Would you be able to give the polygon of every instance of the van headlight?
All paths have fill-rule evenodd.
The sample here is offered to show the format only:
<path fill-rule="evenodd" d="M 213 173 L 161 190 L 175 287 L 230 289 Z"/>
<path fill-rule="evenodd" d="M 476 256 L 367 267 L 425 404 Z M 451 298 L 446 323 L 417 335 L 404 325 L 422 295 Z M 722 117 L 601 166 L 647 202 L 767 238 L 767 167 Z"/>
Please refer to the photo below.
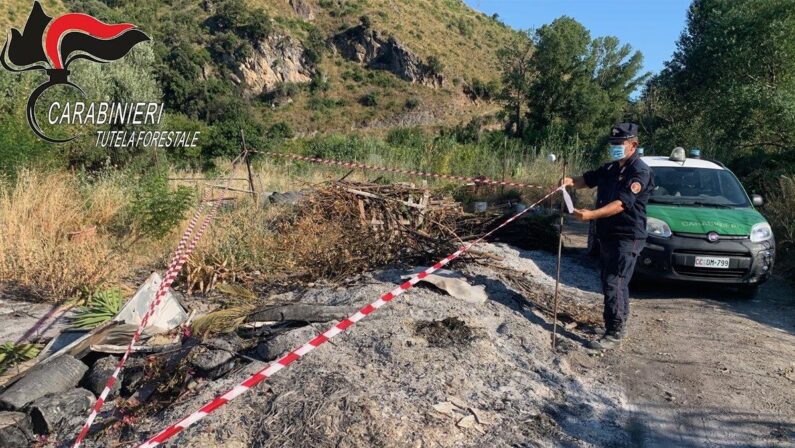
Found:
<path fill-rule="evenodd" d="M 667 238 L 672 236 L 672 232 L 669 226 L 665 221 L 648 216 L 646 226 L 647 233 L 655 236 Z"/>
<path fill-rule="evenodd" d="M 751 242 L 757 243 L 769 240 L 773 237 L 773 233 L 770 226 L 767 222 L 763 222 L 754 225 L 751 230 L 750 237 Z"/>

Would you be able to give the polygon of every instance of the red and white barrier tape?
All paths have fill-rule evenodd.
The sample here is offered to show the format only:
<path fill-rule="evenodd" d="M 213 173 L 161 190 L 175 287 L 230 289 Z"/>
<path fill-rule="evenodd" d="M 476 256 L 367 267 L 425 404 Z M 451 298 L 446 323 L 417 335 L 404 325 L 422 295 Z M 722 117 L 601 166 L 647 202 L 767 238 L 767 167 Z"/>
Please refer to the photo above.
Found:
<path fill-rule="evenodd" d="M 297 160 L 321 164 L 341 166 L 351 168 L 356 168 L 395 173 L 426 177 L 464 181 L 487 185 L 510 186 L 525 188 L 545 189 L 545 186 L 528 184 L 510 181 L 501 181 L 489 179 L 485 177 L 469 177 L 454 175 L 450 175 L 395 168 L 383 167 L 352 162 L 341 161 L 332 159 L 325 159 L 298 155 L 286 153 L 263 151 L 256 151 L 259 153 L 275 157 L 287 158 Z"/>
<path fill-rule="evenodd" d="M 463 246 L 434 265 L 418 274 L 391 291 L 383 295 L 376 301 L 362 308 L 354 314 L 343 320 L 300 347 L 292 351 L 251 376 L 222 395 L 217 397 L 197 411 L 167 428 L 138 446 L 138 448 L 151 448 L 155 447 L 204 418 L 211 413 L 249 390 L 258 384 L 344 331 L 370 314 L 409 289 L 426 277 L 460 256 L 474 246 L 509 224 L 554 194 L 559 191 L 565 191 L 565 187 L 559 187 L 549 193 L 526 209 L 512 216 L 494 229 L 483 235 L 476 240 Z"/>
<path fill-rule="evenodd" d="M 118 381 L 118 377 L 125 365 L 127 360 L 144 329 L 170 287 L 216 214 L 221 201 L 214 201 L 198 229 L 194 234 L 195 227 L 203 210 L 208 202 L 210 190 L 208 189 L 182 236 L 163 279 L 154 297 L 150 302 L 147 311 L 144 315 L 116 368 L 108 379 L 105 387 L 96 402 L 90 414 L 73 444 L 73 448 L 78 448 L 86 436 L 114 385 Z M 232 161 L 230 176 L 234 173 L 234 168 L 241 155 Z M 230 183 L 228 178 L 226 184 Z"/>

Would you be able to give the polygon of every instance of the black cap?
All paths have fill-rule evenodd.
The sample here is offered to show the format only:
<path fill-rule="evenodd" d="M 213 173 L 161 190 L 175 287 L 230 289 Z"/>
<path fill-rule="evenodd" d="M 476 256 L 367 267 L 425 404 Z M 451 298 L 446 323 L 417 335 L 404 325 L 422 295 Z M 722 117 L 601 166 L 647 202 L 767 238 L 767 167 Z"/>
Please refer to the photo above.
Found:
<path fill-rule="evenodd" d="M 620 123 L 613 126 L 611 130 L 609 138 L 610 142 L 622 143 L 624 141 L 628 139 L 633 138 L 638 136 L 638 125 L 633 123 Z"/>

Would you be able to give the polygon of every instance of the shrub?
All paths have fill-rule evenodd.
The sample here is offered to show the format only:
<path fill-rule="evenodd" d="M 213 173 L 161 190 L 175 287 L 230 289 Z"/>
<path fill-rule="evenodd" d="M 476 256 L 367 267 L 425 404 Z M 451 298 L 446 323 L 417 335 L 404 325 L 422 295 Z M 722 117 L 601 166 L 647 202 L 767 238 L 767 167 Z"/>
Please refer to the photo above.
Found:
<path fill-rule="evenodd" d="M 360 17 L 360 24 L 366 28 L 370 28 L 372 25 L 372 21 L 369 16 L 365 15 L 364 15 Z"/>
<path fill-rule="evenodd" d="M 285 98 L 291 98 L 297 95 L 301 90 L 301 86 L 295 83 L 285 82 L 278 82 L 272 91 L 264 94 L 265 99 L 269 100 L 273 100 Z"/>
<path fill-rule="evenodd" d="M 457 20 L 458 21 L 454 24 L 461 35 L 468 38 L 472 36 L 474 29 L 473 25 L 467 20 L 462 17 Z"/>
<path fill-rule="evenodd" d="M 495 80 L 485 82 L 478 78 L 474 78 L 469 87 L 471 94 L 477 98 L 485 100 L 490 100 L 495 99 L 498 95 L 500 90 L 499 83 Z"/>
<path fill-rule="evenodd" d="M 421 127 L 411 127 L 409 128 L 397 128 L 390 131 L 387 135 L 386 139 L 388 143 L 395 146 L 399 146 L 415 148 L 422 148 L 431 141 L 425 134 Z"/>
<path fill-rule="evenodd" d="M 279 122 L 272 125 L 269 129 L 266 135 L 270 139 L 285 139 L 292 138 L 294 135 L 292 128 L 285 122 Z"/>
<path fill-rule="evenodd" d="M 437 56 L 433 55 L 428 58 L 427 63 L 431 70 L 436 73 L 438 74 L 443 72 L 444 68 L 443 64 L 442 63 Z"/>
<path fill-rule="evenodd" d="M 326 48 L 325 37 L 321 31 L 313 25 L 309 30 L 305 46 L 305 54 L 311 65 L 318 65 L 322 60 L 322 55 Z"/>
<path fill-rule="evenodd" d="M 793 274 L 795 270 L 795 176 L 781 176 L 779 180 L 780 191 L 769 198 L 765 207 L 765 212 L 773 228 L 777 246 L 777 257 L 779 264 L 778 270 L 788 277 L 790 281 L 795 281 Z"/>
<path fill-rule="evenodd" d="M 367 107 L 376 107 L 379 103 L 379 96 L 378 92 L 372 91 L 363 96 L 359 98 L 359 103 Z"/>
<path fill-rule="evenodd" d="M 414 97 L 412 97 L 405 100 L 404 107 L 407 110 L 413 110 L 417 108 L 420 104 L 420 100 Z"/>
<path fill-rule="evenodd" d="M 309 89 L 311 93 L 325 92 L 330 91 L 331 83 L 328 77 L 322 72 L 318 72 L 312 79 L 309 85 Z"/>
<path fill-rule="evenodd" d="M 165 237 L 182 221 L 193 200 L 193 189 L 182 186 L 173 191 L 169 188 L 166 176 L 159 173 L 153 173 L 143 177 L 134 192 L 131 207 L 131 212 L 136 230 L 143 236 L 158 239 Z"/>
<path fill-rule="evenodd" d="M 327 98 L 315 95 L 312 95 L 309 100 L 308 105 L 309 109 L 315 111 L 324 111 L 326 110 L 344 106 L 346 104 L 345 100 L 341 99 L 337 99 Z"/>

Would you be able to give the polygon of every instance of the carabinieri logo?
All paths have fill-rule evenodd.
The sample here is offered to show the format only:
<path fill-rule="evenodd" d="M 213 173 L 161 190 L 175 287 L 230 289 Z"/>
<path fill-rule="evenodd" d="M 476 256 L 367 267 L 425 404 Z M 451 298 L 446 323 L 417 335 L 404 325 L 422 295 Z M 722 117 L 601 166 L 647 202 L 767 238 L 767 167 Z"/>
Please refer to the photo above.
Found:
<path fill-rule="evenodd" d="M 37 99 L 49 88 L 59 85 L 66 85 L 74 88 L 84 95 L 81 88 L 69 81 L 69 66 L 74 60 L 85 59 L 100 63 L 108 63 L 122 58 L 138 43 L 151 40 L 148 36 L 129 23 L 112 25 L 106 24 L 86 14 L 70 13 L 53 19 L 44 12 L 39 2 L 35 1 L 22 33 L 13 28 L 0 54 L 0 62 L 4 68 L 15 73 L 34 70 L 46 71 L 50 79 L 37 87 L 31 94 L 27 103 L 27 119 L 34 133 L 46 141 L 53 143 L 64 143 L 72 140 L 76 137 L 60 140 L 47 137 L 39 127 L 34 112 Z"/>

